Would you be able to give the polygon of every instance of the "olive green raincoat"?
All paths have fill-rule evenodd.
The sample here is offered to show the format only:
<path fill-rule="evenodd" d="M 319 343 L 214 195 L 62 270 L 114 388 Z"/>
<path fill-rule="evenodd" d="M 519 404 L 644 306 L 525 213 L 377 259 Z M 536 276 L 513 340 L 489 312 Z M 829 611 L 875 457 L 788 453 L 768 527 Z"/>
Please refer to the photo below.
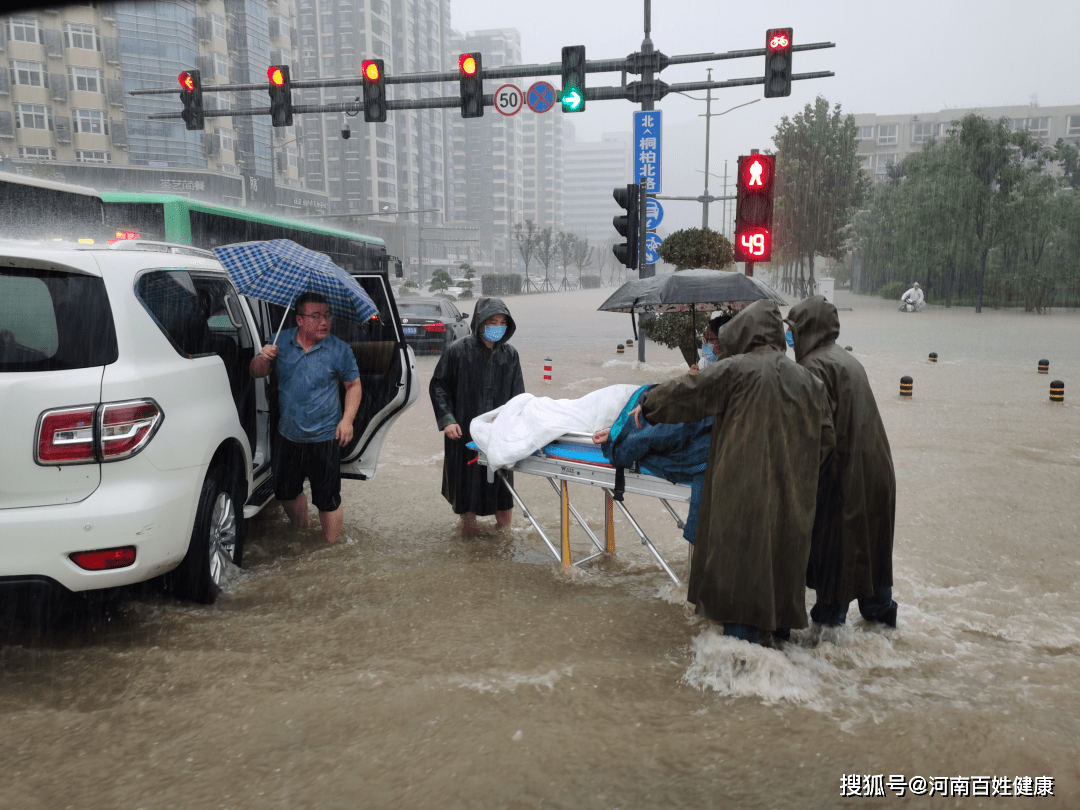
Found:
<path fill-rule="evenodd" d="M 830 397 L 836 436 L 836 450 L 821 480 L 806 584 L 817 591 L 818 602 L 844 606 L 855 599 L 873 596 L 875 587 L 891 586 L 896 488 L 890 445 L 866 373 L 859 361 L 835 343 L 840 328 L 836 307 L 820 296 L 811 297 L 790 308 L 788 319 L 793 331 L 796 361 L 824 383 Z"/>
<path fill-rule="evenodd" d="M 687 596 L 701 615 L 720 622 L 751 625 L 764 632 L 806 627 L 805 580 L 814 517 L 819 467 L 832 451 L 834 441 L 829 405 L 823 384 L 784 355 L 785 330 L 777 304 L 769 299 L 754 302 L 721 329 L 719 337 L 723 358 L 694 375 L 687 375 L 652 389 L 644 400 L 642 413 L 649 422 L 674 423 L 714 418 L 709 456 Z"/>

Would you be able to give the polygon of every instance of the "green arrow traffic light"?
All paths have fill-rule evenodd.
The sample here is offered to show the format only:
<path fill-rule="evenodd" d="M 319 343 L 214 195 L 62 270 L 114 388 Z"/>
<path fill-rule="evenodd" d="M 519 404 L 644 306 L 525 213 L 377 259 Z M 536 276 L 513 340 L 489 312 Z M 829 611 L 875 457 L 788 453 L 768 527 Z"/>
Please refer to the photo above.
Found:
<path fill-rule="evenodd" d="M 562 93 L 561 101 L 564 112 L 577 112 L 581 107 L 583 102 L 583 98 L 581 94 L 577 89 L 569 88 Z"/>

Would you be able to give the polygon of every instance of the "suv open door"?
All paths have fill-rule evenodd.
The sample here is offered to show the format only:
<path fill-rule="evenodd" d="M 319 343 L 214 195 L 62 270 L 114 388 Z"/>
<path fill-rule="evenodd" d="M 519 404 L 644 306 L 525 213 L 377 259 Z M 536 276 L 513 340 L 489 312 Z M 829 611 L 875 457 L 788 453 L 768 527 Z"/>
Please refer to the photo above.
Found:
<path fill-rule="evenodd" d="M 416 381 L 415 360 L 412 350 L 404 342 L 394 299 L 385 275 L 377 273 L 366 274 L 353 272 L 353 276 L 377 306 L 378 314 L 363 325 L 336 317 L 332 323 L 331 333 L 349 345 L 356 359 L 362 388 L 361 403 L 354 421 L 354 438 L 342 451 L 342 477 L 363 480 L 374 477 L 381 447 L 393 422 L 419 399 L 420 392 Z M 284 308 L 249 298 L 249 302 L 259 321 L 264 344 L 272 341 L 284 314 Z M 268 396 L 272 434 L 276 436 L 278 416 L 278 382 L 275 370 L 269 377 Z M 293 328 L 297 324 L 291 311 L 285 322 L 285 328 Z M 344 401 L 344 387 L 339 392 Z"/>

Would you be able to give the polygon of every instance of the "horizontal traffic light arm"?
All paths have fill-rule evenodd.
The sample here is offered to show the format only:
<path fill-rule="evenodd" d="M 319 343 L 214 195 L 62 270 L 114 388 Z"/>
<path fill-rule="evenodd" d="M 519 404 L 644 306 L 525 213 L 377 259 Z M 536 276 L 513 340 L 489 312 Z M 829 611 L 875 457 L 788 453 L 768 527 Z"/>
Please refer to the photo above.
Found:
<path fill-rule="evenodd" d="M 693 63 L 765 56 L 765 47 L 721 53 L 707 53 L 667 56 L 659 52 L 648 54 L 636 53 L 624 58 L 586 61 L 585 73 L 622 72 L 639 74 L 646 63 L 656 72 L 669 65 Z M 562 75 L 562 61 L 555 63 L 483 68 L 483 79 L 523 78 L 536 76 Z M 384 80 L 387 85 L 435 82 L 456 82 L 460 80 L 460 70 L 438 72 L 385 75 Z M 344 78 L 290 81 L 290 89 L 340 87 L 362 87 L 362 76 Z M 268 91 L 270 82 L 217 85 L 202 85 L 202 93 L 237 91 Z M 792 45 L 792 52 L 815 50 L 835 47 L 835 43 L 821 42 Z M 173 94 L 179 92 L 174 89 L 135 89 L 127 92 L 133 96 Z M 835 74 L 827 73 L 799 74 L 792 79 L 829 77 Z M 730 83 L 695 85 L 693 89 L 705 89 L 709 87 L 738 86 Z"/>
<path fill-rule="evenodd" d="M 720 82 L 699 82 L 668 84 L 655 79 L 650 88 L 640 81 L 621 86 L 585 88 L 584 93 L 586 101 L 629 100 L 635 103 L 648 99 L 658 100 L 673 92 L 684 92 L 764 84 L 764 77 L 737 79 Z M 387 110 L 401 110 L 455 108 L 460 106 L 460 95 L 443 97 L 418 99 L 387 100 Z M 318 105 L 292 105 L 292 114 L 354 112 L 363 111 L 362 102 L 351 101 L 339 103 Z M 269 115 L 271 109 L 267 106 L 235 110 L 204 109 L 203 117 L 223 117 Z M 792 81 L 831 77 L 835 75 L 832 71 L 793 74 Z M 177 112 L 148 114 L 147 118 L 155 120 L 181 118 L 183 113 Z M 484 107 L 494 106 L 493 94 L 484 94 Z"/>

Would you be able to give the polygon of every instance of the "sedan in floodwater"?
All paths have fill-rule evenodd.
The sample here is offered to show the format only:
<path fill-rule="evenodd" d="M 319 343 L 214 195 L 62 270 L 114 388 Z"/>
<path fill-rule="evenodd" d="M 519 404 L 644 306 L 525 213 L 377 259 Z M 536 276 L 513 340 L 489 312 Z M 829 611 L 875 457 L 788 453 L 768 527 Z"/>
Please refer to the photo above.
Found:
<path fill-rule="evenodd" d="M 456 340 L 469 334 L 468 314 L 460 311 L 451 300 L 443 298 L 410 299 L 399 300 L 399 311 L 406 343 L 414 348 L 415 352 L 426 351 L 441 352 Z"/>

